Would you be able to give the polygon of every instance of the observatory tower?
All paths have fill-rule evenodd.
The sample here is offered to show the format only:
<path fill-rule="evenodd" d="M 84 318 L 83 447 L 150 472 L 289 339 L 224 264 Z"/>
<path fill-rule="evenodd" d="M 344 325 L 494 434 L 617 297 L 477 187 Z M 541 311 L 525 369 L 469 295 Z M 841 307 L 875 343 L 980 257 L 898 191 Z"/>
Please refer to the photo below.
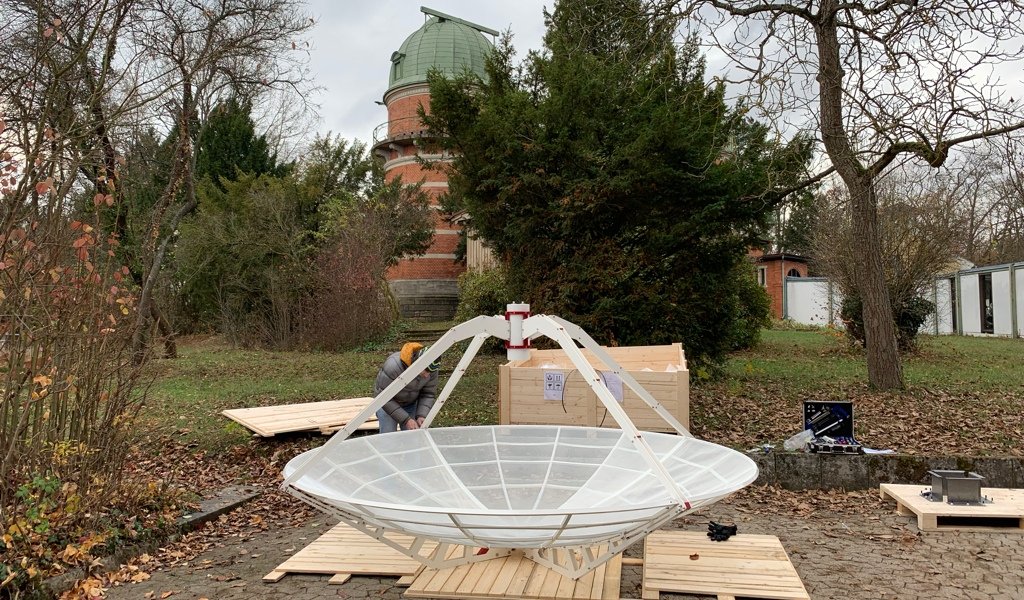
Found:
<path fill-rule="evenodd" d="M 438 207 L 439 198 L 448 190 L 447 175 L 442 171 L 424 169 L 418 160 L 450 162 L 451 158 L 443 153 L 429 137 L 417 113 L 420 105 L 429 113 L 430 97 L 426 74 L 434 68 L 448 76 L 458 75 L 467 70 L 485 78 L 485 61 L 493 46 L 485 35 L 497 36 L 497 31 L 424 7 L 420 9 L 427 17 L 422 27 L 410 35 L 391 56 L 389 85 L 383 97 L 389 120 L 376 128 L 373 138 L 373 152 L 384 160 L 385 179 L 390 182 L 399 176 L 407 184 L 422 183 L 434 207 Z M 431 245 L 424 255 L 403 259 L 387 273 L 389 284 L 398 301 L 403 317 L 425 320 L 446 320 L 453 317 L 458 295 L 456 280 L 466 267 L 454 257 L 459 241 L 459 228 L 446 222 L 437 209 L 433 215 L 435 229 Z"/>

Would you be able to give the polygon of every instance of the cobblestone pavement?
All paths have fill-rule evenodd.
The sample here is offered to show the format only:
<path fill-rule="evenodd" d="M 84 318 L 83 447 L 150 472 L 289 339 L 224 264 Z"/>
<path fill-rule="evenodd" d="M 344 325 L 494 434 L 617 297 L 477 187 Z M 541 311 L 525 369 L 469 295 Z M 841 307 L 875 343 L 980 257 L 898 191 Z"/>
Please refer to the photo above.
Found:
<path fill-rule="evenodd" d="M 866 509 L 863 514 L 818 511 L 809 516 L 753 513 L 746 504 L 726 500 L 705 511 L 675 522 L 674 527 L 704 531 L 708 520 L 736 522 L 741 533 L 771 534 L 780 537 L 813 600 L 901 599 L 978 599 L 1009 600 L 1024 599 L 1024 535 L 1018 533 L 918 533 L 914 520 L 894 514 L 894 505 Z M 161 598 L 169 591 L 172 599 L 325 599 L 349 598 L 396 599 L 402 595 L 393 578 L 354 577 L 343 585 L 329 585 L 327 576 L 289 575 L 275 584 L 265 584 L 260 580 L 291 554 L 308 545 L 331 524 L 320 518 L 301 527 L 271 530 L 243 542 L 225 540 L 224 545 L 203 553 L 185 565 L 154 573 L 147 582 L 112 587 L 106 596 L 111 599 Z M 623 567 L 622 598 L 640 598 L 641 567 Z M 641 556 L 642 542 L 627 550 L 627 556 Z M 663 600 L 693 597 L 662 594 Z"/>

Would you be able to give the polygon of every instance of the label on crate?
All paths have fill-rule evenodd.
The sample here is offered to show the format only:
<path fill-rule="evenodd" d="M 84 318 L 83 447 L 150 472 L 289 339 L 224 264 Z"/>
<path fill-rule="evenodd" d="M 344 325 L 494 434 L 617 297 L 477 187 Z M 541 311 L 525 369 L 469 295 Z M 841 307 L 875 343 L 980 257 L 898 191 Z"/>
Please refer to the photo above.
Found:
<path fill-rule="evenodd" d="M 623 383 L 621 378 L 615 373 L 611 371 L 601 371 L 600 374 L 605 385 L 609 390 L 614 398 L 621 404 L 623 403 Z"/>
<path fill-rule="evenodd" d="M 564 391 L 564 382 L 565 374 L 560 371 L 544 370 L 544 399 L 558 401 L 562 400 Z"/>

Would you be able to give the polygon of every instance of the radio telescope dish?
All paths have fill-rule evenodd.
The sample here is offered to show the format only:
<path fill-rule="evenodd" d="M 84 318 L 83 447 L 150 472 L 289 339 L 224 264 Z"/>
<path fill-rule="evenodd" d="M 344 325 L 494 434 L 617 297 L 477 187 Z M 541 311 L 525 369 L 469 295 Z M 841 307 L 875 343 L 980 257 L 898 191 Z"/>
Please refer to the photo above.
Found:
<path fill-rule="evenodd" d="M 481 316 L 455 326 L 431 346 L 325 445 L 293 458 L 285 467 L 283 489 L 429 567 L 441 567 L 490 559 L 518 549 L 535 562 L 577 579 L 672 519 L 723 498 L 756 480 L 758 470 L 752 459 L 734 450 L 695 438 L 588 334 L 572 323 L 551 315 L 530 316 L 528 304 L 510 304 L 504 316 Z M 544 336 L 556 341 L 621 429 L 554 426 L 478 426 L 431 429 L 430 424 L 488 337 L 504 339 L 510 360 L 528 358 L 531 339 Z M 420 429 L 348 439 L 359 426 L 455 343 L 473 338 Z M 640 432 L 576 343 L 602 361 L 632 391 L 679 434 Z M 425 540 L 440 542 L 428 551 Z"/>
<path fill-rule="evenodd" d="M 645 432 L 646 440 L 690 505 L 680 507 L 624 432 L 614 429 L 550 426 L 480 426 L 425 429 L 347 439 L 293 482 L 294 487 L 353 519 L 389 530 L 460 545 L 500 548 L 543 548 L 593 546 L 650 529 L 653 524 L 714 502 L 751 483 L 757 476 L 757 465 L 744 454 L 697 438 Z M 285 469 L 286 477 L 308 457 L 300 454 Z"/>

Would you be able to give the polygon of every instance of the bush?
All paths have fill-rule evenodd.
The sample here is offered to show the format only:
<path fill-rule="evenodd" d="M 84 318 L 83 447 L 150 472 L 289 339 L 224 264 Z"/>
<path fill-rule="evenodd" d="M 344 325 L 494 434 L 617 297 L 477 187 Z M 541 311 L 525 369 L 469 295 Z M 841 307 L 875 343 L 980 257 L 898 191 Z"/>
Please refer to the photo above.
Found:
<path fill-rule="evenodd" d="M 319 350 L 336 350 L 361 344 L 385 334 L 397 319 L 397 309 L 384 277 L 388 261 L 378 244 L 373 243 L 375 228 L 371 219 L 363 218 L 361 227 L 355 227 L 338 236 L 337 241 L 323 250 L 316 259 L 313 292 L 306 300 L 300 313 L 299 334 L 304 345 Z"/>
<path fill-rule="evenodd" d="M 480 315 L 490 315 L 503 314 L 508 303 L 515 302 L 505 269 L 501 267 L 496 267 L 491 269 L 479 271 L 469 271 L 461 275 L 458 280 L 459 294 L 459 301 L 455 316 L 456 322 L 462 322 Z"/>
<path fill-rule="evenodd" d="M 749 349 L 759 343 L 762 329 L 771 326 L 770 310 L 771 306 L 771 300 L 764 287 L 758 284 L 749 265 L 741 262 L 734 271 L 735 284 L 736 314 L 727 333 L 731 350 Z"/>
<path fill-rule="evenodd" d="M 916 347 L 917 335 L 921 327 L 927 318 L 935 309 L 934 303 L 919 297 L 915 297 L 892 308 L 897 328 L 897 339 L 899 350 L 903 352 L 913 351 Z M 861 299 L 856 295 L 852 294 L 844 297 L 841 309 L 840 316 L 846 328 L 846 333 L 851 342 L 866 348 Z"/>

